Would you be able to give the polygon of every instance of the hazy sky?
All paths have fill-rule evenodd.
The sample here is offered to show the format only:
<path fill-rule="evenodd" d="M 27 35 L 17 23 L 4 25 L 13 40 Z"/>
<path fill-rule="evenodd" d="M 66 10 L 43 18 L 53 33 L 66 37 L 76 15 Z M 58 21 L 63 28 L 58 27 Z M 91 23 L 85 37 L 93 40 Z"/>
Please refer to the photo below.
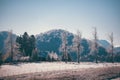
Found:
<path fill-rule="evenodd" d="M 30 34 L 39 34 L 39 33 L 47 31 L 51 29 L 65 29 L 71 32 L 75 33 L 77 30 L 78 28 L 82 33 L 83 37 L 87 38 L 88 39 L 92 39 L 93 37 L 92 38 L 93 27 L 97 27 L 99 40 L 100 39 L 107 39 L 108 41 L 108 34 L 112 32 L 114 33 L 115 43 L 115 45 L 120 45 L 120 0 L 0 0 L 0 31 L 12 29 L 14 33 L 18 34 L 22 34 L 26 31 Z"/>

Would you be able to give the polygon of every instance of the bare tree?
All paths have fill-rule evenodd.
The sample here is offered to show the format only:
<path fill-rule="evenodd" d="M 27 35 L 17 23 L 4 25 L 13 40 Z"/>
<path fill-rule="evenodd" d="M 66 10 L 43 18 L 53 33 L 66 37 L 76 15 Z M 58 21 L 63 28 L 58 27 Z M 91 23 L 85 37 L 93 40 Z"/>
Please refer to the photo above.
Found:
<path fill-rule="evenodd" d="M 13 60 L 13 42 L 12 33 L 12 29 L 10 32 L 10 40 L 11 52 L 11 57 L 10 55 L 11 59 L 11 63 Z"/>
<path fill-rule="evenodd" d="M 94 29 L 93 35 L 94 39 L 94 44 L 93 42 L 94 45 L 93 50 L 94 48 L 95 60 L 97 64 L 98 62 L 98 45 L 97 41 L 98 39 L 97 34 L 97 30 L 95 26 Z"/>
<path fill-rule="evenodd" d="M 73 48 L 74 46 L 77 50 L 77 62 L 80 63 L 80 56 L 82 49 L 81 42 L 82 38 L 81 40 L 82 35 L 80 31 L 78 29 L 77 34 L 74 38 L 73 41 L 74 45 Z"/>
<path fill-rule="evenodd" d="M 62 45 L 61 46 L 63 54 L 63 58 L 67 64 L 68 58 L 67 45 L 67 39 L 65 31 L 61 36 L 62 36 Z"/>
<path fill-rule="evenodd" d="M 114 62 L 114 56 L 113 53 L 114 55 L 113 48 L 114 50 L 114 45 L 113 40 L 114 42 L 113 35 L 113 31 L 109 36 L 110 41 L 111 45 L 110 50 L 112 61 L 113 64 Z"/>
<path fill-rule="evenodd" d="M 7 39 L 5 41 L 5 46 L 6 54 L 8 54 L 8 53 L 10 54 L 5 56 L 8 57 L 10 57 L 11 63 L 13 60 L 13 40 L 12 31 L 13 30 L 9 31 Z"/>

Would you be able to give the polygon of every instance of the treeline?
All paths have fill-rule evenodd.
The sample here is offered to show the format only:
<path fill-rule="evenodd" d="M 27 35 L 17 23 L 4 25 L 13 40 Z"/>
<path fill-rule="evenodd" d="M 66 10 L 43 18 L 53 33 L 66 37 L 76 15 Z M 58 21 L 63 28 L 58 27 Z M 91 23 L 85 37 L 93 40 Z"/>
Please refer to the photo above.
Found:
<path fill-rule="evenodd" d="M 6 41 L 7 47 L 5 47 L 6 53 L 4 54 L 3 55 L 0 51 L 0 64 L 4 63 L 5 62 L 13 63 L 16 62 L 22 62 L 27 61 L 27 62 L 44 61 L 65 61 L 67 63 L 68 61 L 72 61 L 72 55 L 69 53 L 74 53 L 74 56 L 76 53 L 77 62 L 79 63 L 83 61 L 88 61 L 95 62 L 97 63 L 101 61 L 101 62 L 106 61 L 106 62 L 110 62 L 114 63 L 114 61 L 118 61 L 119 62 L 120 55 L 116 55 L 114 52 L 114 43 L 113 34 L 112 32 L 109 36 L 110 40 L 110 44 L 111 44 L 108 50 L 108 51 L 104 48 L 100 46 L 99 47 L 98 40 L 99 40 L 98 37 L 97 30 L 98 29 L 94 28 L 93 35 L 93 42 L 92 40 L 91 46 L 88 46 L 88 44 L 85 46 L 84 47 L 82 41 L 86 42 L 86 40 L 83 40 L 82 37 L 82 33 L 78 30 L 72 41 L 72 46 L 69 46 L 68 44 L 67 33 L 65 32 L 62 33 L 61 36 L 62 39 L 61 39 L 60 52 L 63 54 L 61 55 L 56 54 L 58 53 L 51 51 L 53 52 L 49 52 L 47 51 L 43 53 L 48 55 L 46 57 L 42 57 L 41 55 L 41 51 L 38 50 L 36 46 L 36 39 L 34 35 L 28 35 L 28 34 L 26 31 L 23 35 L 17 36 L 17 37 L 14 43 L 11 30 L 9 33 L 9 35 Z M 91 48 L 89 50 L 88 47 L 89 47 Z M 104 53 L 104 55 L 101 54 Z M 86 54 L 83 54 L 84 53 Z"/>
<path fill-rule="evenodd" d="M 36 40 L 34 35 L 29 36 L 26 31 L 22 36 L 18 36 L 16 39 L 16 44 L 17 42 L 18 49 L 20 52 L 22 56 L 29 56 L 30 57 L 30 61 L 34 61 L 37 60 L 37 56 L 38 52 L 37 54 L 36 42 L 35 44 Z"/>
<path fill-rule="evenodd" d="M 26 31 L 23 35 L 17 36 L 17 37 L 15 41 L 16 42 L 14 42 L 12 34 L 12 31 L 10 31 L 8 37 L 5 42 L 5 45 L 8 45 L 3 48 L 5 48 L 5 52 L 4 55 L 1 51 L 0 54 L 0 64 L 5 63 L 12 63 L 27 61 L 31 62 L 32 61 L 38 61 L 38 51 L 36 47 L 36 39 L 34 35 L 30 35 L 30 37 Z"/>
<path fill-rule="evenodd" d="M 87 49 L 83 49 L 87 47 L 84 46 L 83 48 L 82 41 L 83 41 L 82 37 L 82 33 L 78 30 L 76 34 L 73 39 L 72 44 L 73 42 L 72 46 L 69 46 L 68 43 L 66 36 L 66 33 L 63 33 L 62 36 L 62 44 L 61 48 L 62 50 L 63 56 L 62 60 L 63 58 L 66 63 L 68 62 L 66 61 L 72 60 L 69 54 L 69 51 L 71 51 L 75 53 L 76 53 L 77 57 L 75 58 L 77 58 L 77 62 L 80 63 L 80 61 L 89 61 L 97 63 L 100 62 L 112 62 L 112 63 L 116 62 L 120 62 L 119 57 L 120 59 L 120 54 L 115 53 L 114 50 L 114 41 L 113 37 L 114 39 L 113 33 L 112 33 L 108 36 L 110 43 L 109 49 L 106 50 L 106 49 L 98 44 L 98 35 L 96 27 L 94 27 L 93 36 L 93 40 L 90 46 L 89 47 L 91 48 Z"/>

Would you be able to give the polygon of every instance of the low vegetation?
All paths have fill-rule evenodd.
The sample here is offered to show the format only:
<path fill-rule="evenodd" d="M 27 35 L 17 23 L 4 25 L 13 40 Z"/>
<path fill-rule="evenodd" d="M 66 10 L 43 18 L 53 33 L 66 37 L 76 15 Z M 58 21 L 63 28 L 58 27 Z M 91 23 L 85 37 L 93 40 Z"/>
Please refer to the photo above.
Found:
<path fill-rule="evenodd" d="M 67 64 L 63 62 L 42 62 L 40 63 L 22 63 L 14 65 L 5 65 L 1 66 L 0 71 L 0 79 L 11 80 L 18 80 L 16 79 L 23 80 L 51 80 L 49 79 L 54 80 L 82 80 L 80 79 L 85 80 L 89 80 L 87 79 L 92 80 L 107 80 L 120 77 L 120 64 L 118 63 L 113 63 L 115 64 L 109 63 L 98 63 L 100 64 L 92 63 L 86 63 L 86 62 L 84 63 L 82 62 L 79 64 L 75 62 L 74 63 L 70 62 L 67 63 Z"/>

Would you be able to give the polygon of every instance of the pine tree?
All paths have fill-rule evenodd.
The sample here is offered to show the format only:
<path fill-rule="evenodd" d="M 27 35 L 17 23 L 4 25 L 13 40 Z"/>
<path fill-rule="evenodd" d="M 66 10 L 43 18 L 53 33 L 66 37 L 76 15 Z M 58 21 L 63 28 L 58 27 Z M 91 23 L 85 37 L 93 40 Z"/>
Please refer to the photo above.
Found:
<path fill-rule="evenodd" d="M 29 39 L 29 45 L 28 43 L 29 47 L 29 55 L 31 58 L 33 50 L 35 50 L 35 39 L 34 35 L 31 35 Z"/>
<path fill-rule="evenodd" d="M 23 51 L 23 43 L 22 38 L 23 40 L 22 36 L 17 36 L 16 41 L 17 44 L 18 42 L 17 46 L 19 47 L 19 51 L 23 53 L 24 49 Z M 24 55 L 26 54 L 21 54 Z"/>
<path fill-rule="evenodd" d="M 16 41 L 19 45 L 19 49 L 23 54 L 23 56 L 29 56 L 31 59 L 32 55 L 32 54 L 35 49 L 35 42 L 36 40 L 34 35 L 29 36 L 26 31 L 22 36 L 18 36 L 16 40 Z"/>
<path fill-rule="evenodd" d="M 22 45 L 23 49 L 23 53 L 25 53 L 25 56 L 29 56 L 29 34 L 28 36 L 27 32 L 25 32 L 22 37 L 22 43 L 23 47 Z"/>

